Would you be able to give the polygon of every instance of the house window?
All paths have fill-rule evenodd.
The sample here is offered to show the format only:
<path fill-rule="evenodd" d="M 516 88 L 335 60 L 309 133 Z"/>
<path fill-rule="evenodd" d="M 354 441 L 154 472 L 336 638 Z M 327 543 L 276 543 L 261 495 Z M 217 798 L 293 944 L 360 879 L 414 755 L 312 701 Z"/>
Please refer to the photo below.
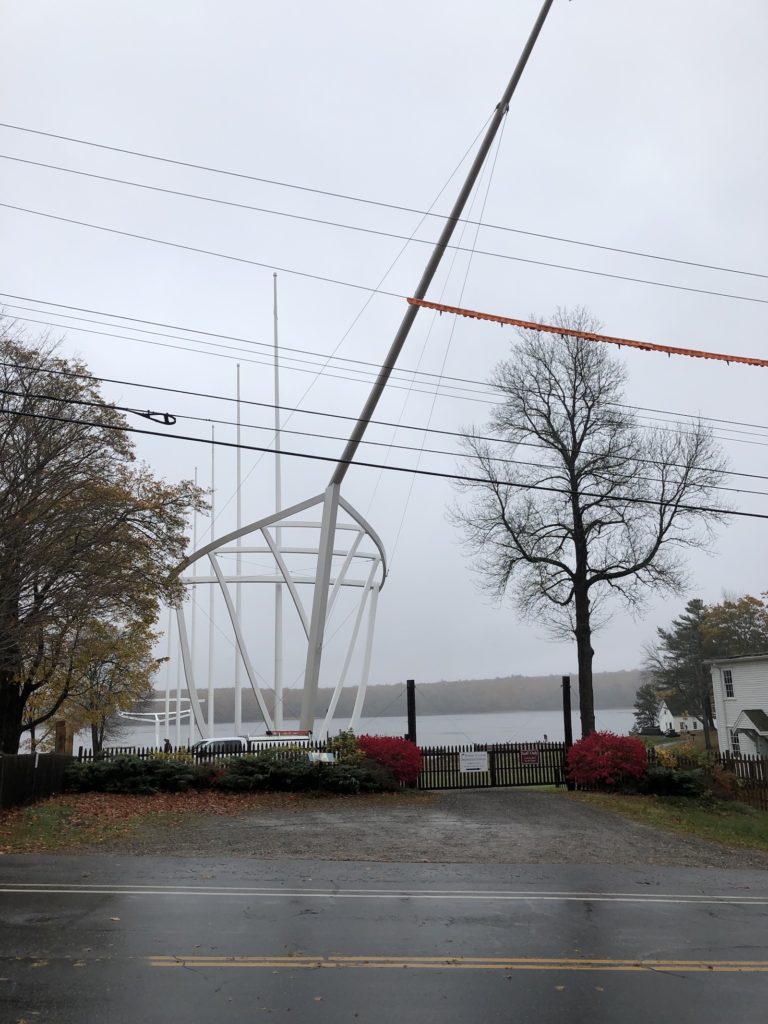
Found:
<path fill-rule="evenodd" d="M 725 696 L 728 698 L 734 698 L 734 690 L 731 670 L 723 670 L 723 679 L 725 691 Z"/>
<path fill-rule="evenodd" d="M 733 755 L 737 756 L 741 756 L 740 744 L 739 737 L 738 733 L 734 730 L 730 730 L 730 739 L 731 751 Z"/>

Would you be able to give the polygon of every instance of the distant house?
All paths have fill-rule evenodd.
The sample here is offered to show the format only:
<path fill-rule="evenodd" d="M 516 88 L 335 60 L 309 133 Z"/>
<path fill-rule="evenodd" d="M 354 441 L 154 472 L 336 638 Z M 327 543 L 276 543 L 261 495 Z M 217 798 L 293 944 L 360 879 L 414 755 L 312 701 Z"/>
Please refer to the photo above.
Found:
<path fill-rule="evenodd" d="M 699 719 L 689 714 L 682 701 L 670 696 L 662 700 L 659 715 L 659 725 L 661 732 L 666 734 L 674 732 L 679 733 L 693 732 L 702 728 L 702 724 Z"/>
<path fill-rule="evenodd" d="M 757 754 L 768 756 L 768 653 L 744 657 L 715 659 L 708 662 L 711 672 L 720 750 L 737 754 Z"/>

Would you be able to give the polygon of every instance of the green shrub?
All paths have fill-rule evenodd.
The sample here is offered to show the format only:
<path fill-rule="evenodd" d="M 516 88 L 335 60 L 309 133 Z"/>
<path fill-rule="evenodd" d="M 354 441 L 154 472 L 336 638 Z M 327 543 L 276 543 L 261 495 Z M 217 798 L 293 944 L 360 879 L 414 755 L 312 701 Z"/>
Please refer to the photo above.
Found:
<path fill-rule="evenodd" d="M 352 730 L 339 731 L 337 736 L 329 739 L 326 748 L 328 752 L 335 755 L 337 763 L 357 765 L 364 759 L 364 753 L 357 738 Z"/>
<path fill-rule="evenodd" d="M 196 762 L 194 754 L 185 749 L 179 749 L 175 751 L 168 751 L 158 750 L 152 751 L 149 756 L 149 760 L 157 761 L 186 763 L 191 764 Z"/>
<path fill-rule="evenodd" d="M 400 789 L 400 785 L 393 772 L 385 765 L 378 761 L 368 758 L 364 758 L 359 767 L 366 773 L 365 777 L 367 781 L 368 787 L 364 791 L 396 791 Z"/>
<path fill-rule="evenodd" d="M 318 791 L 343 793 L 374 792 L 396 790 L 398 786 L 390 772 L 377 763 L 365 760 L 357 764 L 343 763 L 327 764 L 310 762 L 306 756 L 299 758 L 282 758 L 271 753 L 251 757 L 233 758 L 221 765 L 220 774 L 211 782 L 214 787 L 222 790 L 242 792 L 255 791 L 284 791 L 297 792 Z"/>
<path fill-rule="evenodd" d="M 649 767 L 647 774 L 638 787 L 639 791 L 643 793 L 666 796 L 679 796 L 695 798 L 701 797 L 708 787 L 708 781 L 704 772 L 700 769 L 686 770 L 661 765 Z"/>
<path fill-rule="evenodd" d="M 65 788 L 79 792 L 93 791 L 115 793 L 151 794 L 157 792 L 177 792 L 201 785 L 201 772 L 197 765 L 184 761 L 145 759 L 127 755 L 110 760 L 100 760 L 82 763 L 74 762 L 68 766 L 65 777 Z"/>

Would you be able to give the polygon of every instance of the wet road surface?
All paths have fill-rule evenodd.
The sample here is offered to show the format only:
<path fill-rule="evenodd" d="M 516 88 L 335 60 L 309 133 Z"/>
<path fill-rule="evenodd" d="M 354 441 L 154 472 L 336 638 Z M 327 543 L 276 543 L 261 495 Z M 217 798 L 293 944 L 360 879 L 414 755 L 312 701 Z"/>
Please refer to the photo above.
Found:
<path fill-rule="evenodd" d="M 273 1019 L 326 1022 L 539 1022 L 648 1024 L 648 1020 L 765 1022 L 768 1010 L 768 875 L 762 872 L 585 866 L 431 865 L 114 857 L 5 857 L 0 863 L 0 1022 L 75 1024 L 246 1021 Z"/>

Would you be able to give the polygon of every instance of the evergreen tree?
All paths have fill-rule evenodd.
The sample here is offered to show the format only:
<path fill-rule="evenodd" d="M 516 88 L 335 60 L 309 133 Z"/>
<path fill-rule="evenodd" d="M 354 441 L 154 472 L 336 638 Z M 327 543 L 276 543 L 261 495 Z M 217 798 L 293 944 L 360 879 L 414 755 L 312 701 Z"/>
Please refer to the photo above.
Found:
<path fill-rule="evenodd" d="M 656 647 L 649 651 L 649 668 L 652 680 L 661 695 L 667 694 L 678 703 L 682 702 L 683 710 L 702 721 L 707 750 L 711 747 L 710 729 L 713 725 L 710 703 L 710 672 L 704 661 L 709 653 L 704 631 L 707 608 L 702 600 L 696 598 L 689 601 L 682 615 L 673 621 L 669 630 L 658 628 Z"/>
<path fill-rule="evenodd" d="M 648 651 L 648 667 L 653 682 L 662 696 L 667 695 L 680 709 L 700 719 L 703 723 L 706 747 L 710 746 L 709 730 L 714 727 L 711 705 L 711 675 L 706 660 L 721 657 L 738 657 L 768 652 L 768 608 L 763 600 L 746 595 L 738 599 L 728 599 L 717 605 L 707 606 L 698 598 L 689 601 L 683 614 L 673 621 L 669 630 L 658 628 L 656 645 Z"/>
<path fill-rule="evenodd" d="M 634 704 L 634 714 L 637 731 L 641 733 L 658 728 L 660 711 L 662 702 L 657 692 L 656 685 L 652 682 L 646 682 L 638 688 Z"/>

